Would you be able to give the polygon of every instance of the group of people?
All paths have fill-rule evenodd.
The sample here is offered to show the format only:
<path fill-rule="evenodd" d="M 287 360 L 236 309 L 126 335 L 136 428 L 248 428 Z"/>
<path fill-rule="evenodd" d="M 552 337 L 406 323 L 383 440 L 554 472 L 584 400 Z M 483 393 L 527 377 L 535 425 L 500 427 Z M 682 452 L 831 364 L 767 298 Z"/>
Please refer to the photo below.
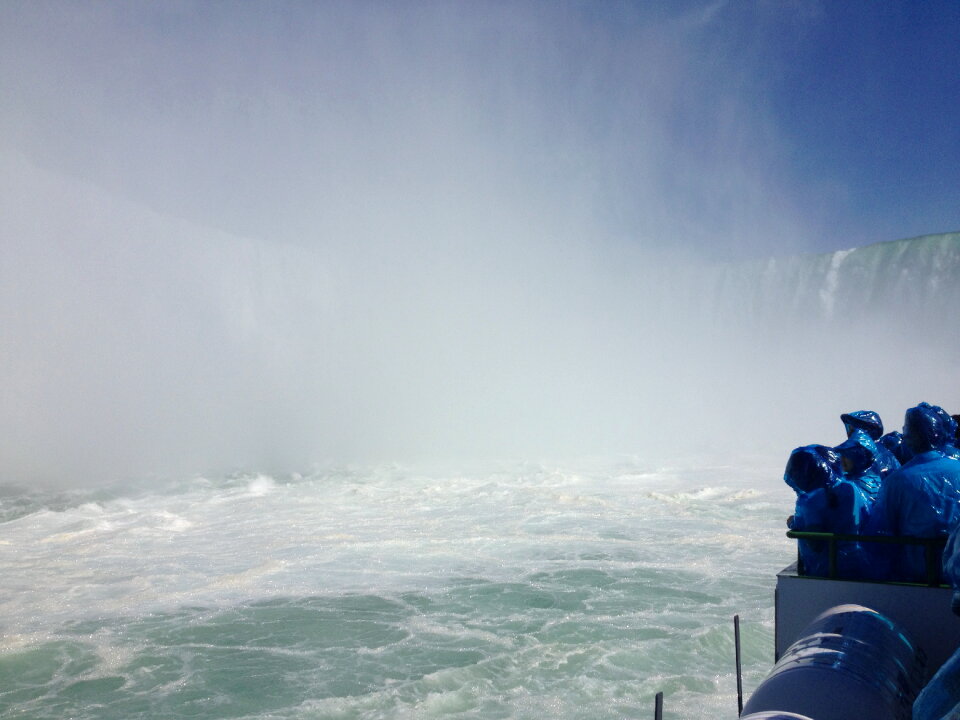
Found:
<path fill-rule="evenodd" d="M 945 538 L 960 527 L 960 416 L 952 416 L 939 406 L 922 403 L 906 411 L 903 432 L 884 433 L 882 421 L 875 411 L 857 411 L 841 415 L 848 439 L 836 446 L 810 445 L 794 449 L 787 463 L 783 480 L 797 493 L 796 512 L 787 520 L 790 529 L 856 536 L 894 536 L 916 538 Z M 925 546 L 849 540 L 837 541 L 836 568 L 838 578 L 924 582 L 929 580 Z M 827 576 L 831 567 L 828 541 L 802 538 L 798 541 L 802 571 L 808 575 Z M 943 557 L 946 576 L 960 583 L 960 537 L 951 538 Z"/>

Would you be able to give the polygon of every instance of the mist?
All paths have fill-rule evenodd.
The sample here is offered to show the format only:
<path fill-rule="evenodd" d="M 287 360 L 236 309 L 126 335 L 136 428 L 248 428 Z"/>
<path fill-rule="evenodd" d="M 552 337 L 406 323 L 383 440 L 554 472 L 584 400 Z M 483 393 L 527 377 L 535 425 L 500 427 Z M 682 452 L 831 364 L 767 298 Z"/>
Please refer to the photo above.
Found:
<path fill-rule="evenodd" d="M 840 439 L 839 413 L 869 406 L 896 428 L 904 408 L 919 401 L 960 403 L 947 389 L 956 370 L 957 342 L 936 334 L 938 318 L 892 320 L 883 307 L 825 324 L 805 306 L 762 318 L 733 296 L 716 303 L 707 288 L 720 265 L 846 247 L 821 244 L 838 208 L 805 204 L 772 112 L 722 30 L 725 2 L 662 10 L 611 3 L 603 13 L 581 4 L 232 4 L 9 3 L 2 9 L 0 145 L 0 321 L 3 327 L 0 471 L 4 480 L 88 483 L 123 477 L 236 469 L 300 470 L 316 462 L 450 461 L 505 457 L 550 458 L 623 453 L 662 458 L 674 453 L 723 452 L 729 457 Z M 897 342 L 909 336 L 923 343 L 908 351 Z"/>

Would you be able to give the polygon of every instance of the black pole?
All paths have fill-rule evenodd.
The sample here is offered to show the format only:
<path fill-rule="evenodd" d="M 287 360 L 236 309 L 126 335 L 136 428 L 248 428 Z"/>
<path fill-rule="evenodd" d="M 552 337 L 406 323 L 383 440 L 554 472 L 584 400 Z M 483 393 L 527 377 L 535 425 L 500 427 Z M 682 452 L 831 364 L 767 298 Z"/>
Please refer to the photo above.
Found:
<path fill-rule="evenodd" d="M 655 720 L 662 720 L 663 700 L 663 692 L 658 692 L 655 697 Z"/>
<path fill-rule="evenodd" d="M 735 660 L 736 664 L 737 698 L 738 702 L 738 717 L 742 715 L 743 707 L 742 675 L 741 656 L 740 626 L 739 621 L 739 616 L 735 614 L 734 619 Z"/>

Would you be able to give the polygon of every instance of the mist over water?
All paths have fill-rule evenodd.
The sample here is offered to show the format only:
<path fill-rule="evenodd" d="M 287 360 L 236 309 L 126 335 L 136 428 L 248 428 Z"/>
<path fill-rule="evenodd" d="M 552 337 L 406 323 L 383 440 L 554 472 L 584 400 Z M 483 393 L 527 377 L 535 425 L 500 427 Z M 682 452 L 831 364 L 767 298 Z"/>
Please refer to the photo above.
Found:
<path fill-rule="evenodd" d="M 388 460 L 453 462 L 494 457 L 579 457 L 627 452 L 662 459 L 672 453 L 718 455 L 782 451 L 807 442 L 833 440 L 838 413 L 861 407 L 877 408 L 894 429 L 906 407 L 925 398 L 948 407 L 959 342 L 947 328 L 958 284 L 957 236 L 890 243 L 849 253 L 726 264 L 591 246 L 589 238 L 473 238 L 473 243 L 434 246 L 399 234 L 363 246 L 323 248 L 239 238 L 162 215 L 91 186 L 48 173 L 14 155 L 17 172 L 4 174 L 8 238 L 2 288 L 5 331 L 2 443 L 9 480 L 27 483 L 37 478 L 79 484 L 155 474 L 254 468 L 299 472 L 315 462 Z M 60 213 L 42 212 L 53 197 Z"/>
<path fill-rule="evenodd" d="M 14 3 L 4 10 L 2 152 L 0 163 L 0 320 L 3 324 L 0 447 L 5 478 L 75 483 L 222 470 L 302 471 L 314 462 L 569 457 L 627 452 L 662 458 L 674 453 L 780 450 L 824 437 L 845 409 L 875 407 L 895 427 L 904 408 L 924 398 L 947 406 L 958 343 L 940 330 L 947 307 L 928 304 L 906 318 L 894 293 L 877 300 L 855 289 L 893 284 L 876 268 L 850 276 L 851 258 L 788 261 L 806 249 L 845 249 L 830 222 L 829 203 L 814 212 L 801 201 L 778 128 L 757 94 L 766 81 L 745 75 L 723 32 L 742 18 L 722 4 L 664 9 L 616 5 L 604 16 L 583 5 L 451 6 L 429 3 L 399 10 L 376 4 L 261 6 L 70 7 L 52 19 L 49 6 Z M 802 28 L 814 18 L 800 12 L 767 16 L 761 7 L 755 21 Z M 948 269 L 942 288 L 957 284 Z"/>
<path fill-rule="evenodd" d="M 452 247 L 389 237 L 361 247 L 321 248 L 239 238 L 162 215 L 84 184 L 47 173 L 22 159 L 5 187 L 8 258 L 2 272 L 5 398 L 0 433 L 8 479 L 24 483 L 39 478 L 79 484 L 155 474 L 258 468 L 300 472 L 315 462 L 388 460 L 449 462 L 496 457 L 579 457 L 627 452 L 661 459 L 673 453 L 719 455 L 787 451 L 795 445 L 834 439 L 839 412 L 864 407 L 877 409 L 894 429 L 906 407 L 922 400 L 957 405 L 949 380 L 958 363 L 958 339 L 947 330 L 960 273 L 956 236 L 890 243 L 849 253 L 722 264 L 590 246 L 590 239 L 498 238 Z M 53 197 L 61 213 L 42 212 Z"/>

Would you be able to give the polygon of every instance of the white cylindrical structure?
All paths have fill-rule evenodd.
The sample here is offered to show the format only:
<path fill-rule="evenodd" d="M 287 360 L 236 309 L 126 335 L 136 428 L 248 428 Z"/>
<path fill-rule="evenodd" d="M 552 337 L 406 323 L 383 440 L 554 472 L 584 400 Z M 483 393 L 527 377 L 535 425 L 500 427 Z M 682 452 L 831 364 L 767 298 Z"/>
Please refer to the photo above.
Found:
<path fill-rule="evenodd" d="M 819 615 L 786 651 L 744 706 L 744 717 L 763 712 L 772 713 L 769 718 L 791 717 L 791 713 L 814 720 L 850 720 L 854 718 L 869 718 L 873 720 L 910 720 L 912 702 L 924 683 L 924 656 L 900 627 L 882 614 L 859 605 L 840 605 Z"/>

